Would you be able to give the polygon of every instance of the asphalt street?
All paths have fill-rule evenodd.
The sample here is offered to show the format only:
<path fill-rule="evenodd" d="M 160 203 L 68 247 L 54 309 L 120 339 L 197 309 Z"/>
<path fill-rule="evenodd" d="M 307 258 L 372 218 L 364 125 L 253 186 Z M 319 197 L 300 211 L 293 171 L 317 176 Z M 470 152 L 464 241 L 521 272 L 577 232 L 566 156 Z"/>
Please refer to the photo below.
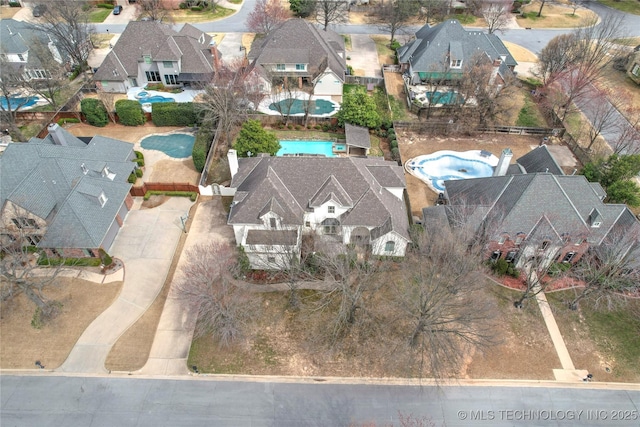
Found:
<path fill-rule="evenodd" d="M 569 389 L 556 386 L 542 387 L 536 382 L 507 386 L 416 386 L 372 384 L 346 384 L 315 382 L 311 379 L 302 382 L 281 382 L 276 378 L 247 378 L 237 377 L 221 380 L 211 377 L 188 377 L 184 379 L 143 379 L 128 377 L 74 377 L 39 375 L 32 376 L 2 375 L 0 379 L 1 401 L 0 425 L 5 426 L 54 426 L 77 427 L 112 426 L 259 426 L 380 426 L 399 425 L 399 414 L 420 419 L 424 417 L 438 426 L 503 426 L 526 425 L 563 426 L 585 425 L 610 426 L 636 426 L 640 424 L 640 390 L 598 389 L 585 382 Z"/>

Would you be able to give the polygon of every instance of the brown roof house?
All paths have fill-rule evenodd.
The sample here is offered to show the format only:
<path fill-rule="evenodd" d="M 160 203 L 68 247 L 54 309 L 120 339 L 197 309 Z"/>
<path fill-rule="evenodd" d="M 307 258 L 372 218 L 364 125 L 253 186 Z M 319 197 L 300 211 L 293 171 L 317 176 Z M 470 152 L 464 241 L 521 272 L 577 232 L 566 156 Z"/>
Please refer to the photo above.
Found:
<path fill-rule="evenodd" d="M 0 167 L 2 177 L 0 181 L 0 238 L 12 240 L 22 239 L 24 244 L 36 246 L 47 251 L 52 255 L 73 257 L 98 256 L 98 249 L 109 250 L 133 202 L 129 192 L 131 185 L 127 180 L 135 167 L 133 144 L 101 136 L 94 136 L 87 144 L 55 124 L 49 126 L 49 135 L 43 139 L 33 138 L 27 143 L 10 143 L 0 157 Z"/>
<path fill-rule="evenodd" d="M 258 69 L 268 88 L 274 85 L 289 84 L 286 80 L 296 79 L 299 89 L 304 86 L 311 87 L 315 96 L 330 96 L 336 101 L 341 102 L 342 88 L 347 70 L 344 40 L 340 35 L 330 30 L 324 31 L 312 24 L 300 18 L 288 20 L 272 31 L 263 39 L 255 39 L 248 56 L 249 60 Z"/>
<path fill-rule="evenodd" d="M 271 157 L 267 155 L 238 159 L 235 150 L 229 150 L 228 157 L 233 178 L 231 184 L 236 190 L 227 223 L 233 226 L 236 241 L 244 250 L 254 269 L 284 269 L 294 257 L 299 259 L 303 235 L 315 235 L 319 243 L 339 251 L 349 244 L 359 245 L 380 256 L 404 256 L 409 241 L 407 208 L 404 198 L 405 180 L 402 168 L 381 158 L 300 156 L 296 157 Z"/>
<path fill-rule="evenodd" d="M 168 25 L 155 21 L 131 21 L 127 26 L 115 45 L 95 74 L 94 78 L 99 88 L 103 91 L 125 93 L 130 87 L 143 87 L 148 84 L 161 84 L 171 87 L 181 87 L 186 85 L 206 83 L 213 78 L 215 66 L 214 62 L 219 60 L 219 54 L 211 36 L 186 23 L 178 32 Z"/>

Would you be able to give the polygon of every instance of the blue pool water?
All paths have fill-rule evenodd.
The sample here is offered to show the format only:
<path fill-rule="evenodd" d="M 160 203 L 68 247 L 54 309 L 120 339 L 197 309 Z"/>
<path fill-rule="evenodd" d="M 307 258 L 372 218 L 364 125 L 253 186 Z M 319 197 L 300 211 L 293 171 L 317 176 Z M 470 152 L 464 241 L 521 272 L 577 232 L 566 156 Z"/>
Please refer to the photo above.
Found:
<path fill-rule="evenodd" d="M 9 104 L 12 111 L 18 107 L 23 108 L 30 107 L 36 104 L 40 97 L 34 96 L 28 97 L 10 97 L 8 105 L 6 98 L 2 97 L 0 100 L 1 105 L 4 110 L 8 109 Z"/>
<path fill-rule="evenodd" d="M 333 148 L 332 150 L 333 144 L 331 141 L 280 141 L 281 149 L 275 154 L 278 156 L 283 156 L 286 154 L 310 154 L 323 155 L 327 157 L 334 157 Z"/>
<path fill-rule="evenodd" d="M 163 135 L 152 135 L 144 138 L 141 142 L 141 147 L 146 149 L 162 151 L 169 156 L 175 158 L 187 158 L 191 155 L 195 139 L 194 135 L 178 133 Z"/>
<path fill-rule="evenodd" d="M 476 159 L 470 159 L 448 154 L 444 154 L 434 157 L 428 157 L 410 162 L 407 166 L 410 168 L 424 179 L 428 179 L 436 190 L 440 191 L 444 191 L 444 181 L 449 180 L 465 179 L 483 177 L 488 177 L 493 175 L 493 168 L 489 163 Z"/>
<path fill-rule="evenodd" d="M 175 99 L 161 96 L 159 95 L 156 95 L 152 96 L 142 97 L 138 99 L 141 104 L 148 103 L 170 102 L 175 102 Z"/>
<path fill-rule="evenodd" d="M 426 96 L 430 103 L 435 104 L 454 104 L 463 102 L 462 96 L 455 92 L 426 92 Z"/>
<path fill-rule="evenodd" d="M 289 109 L 289 114 L 304 114 L 304 102 L 299 99 L 293 99 L 289 98 L 269 105 L 270 110 L 281 112 L 286 114 L 287 109 Z M 314 101 L 315 105 L 313 111 L 310 111 L 310 115 L 321 115 L 333 113 L 336 108 L 332 102 L 325 100 L 319 99 Z"/>

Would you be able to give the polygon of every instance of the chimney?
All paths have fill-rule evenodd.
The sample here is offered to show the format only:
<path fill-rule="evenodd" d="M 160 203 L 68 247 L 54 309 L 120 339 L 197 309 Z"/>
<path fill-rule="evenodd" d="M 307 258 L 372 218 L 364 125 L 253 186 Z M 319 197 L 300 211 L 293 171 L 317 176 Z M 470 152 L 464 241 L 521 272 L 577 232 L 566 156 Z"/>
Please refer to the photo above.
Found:
<path fill-rule="evenodd" d="M 502 152 L 498 163 L 494 171 L 493 176 L 505 176 L 507 172 L 510 162 L 513 156 L 513 154 L 510 148 L 505 148 Z"/>
<path fill-rule="evenodd" d="M 229 149 L 227 154 L 231 175 L 232 179 L 237 173 L 239 168 L 237 155 L 237 151 L 234 149 Z"/>
<path fill-rule="evenodd" d="M 58 124 L 54 123 L 50 124 L 49 124 L 47 129 L 49 134 L 52 138 L 55 144 L 58 145 L 62 146 L 66 146 L 67 144 L 65 137 L 62 130 Z"/>
<path fill-rule="evenodd" d="M 219 72 L 220 68 L 220 54 L 216 44 L 215 40 L 212 39 L 209 45 L 210 50 L 213 58 L 213 66 L 216 73 Z"/>

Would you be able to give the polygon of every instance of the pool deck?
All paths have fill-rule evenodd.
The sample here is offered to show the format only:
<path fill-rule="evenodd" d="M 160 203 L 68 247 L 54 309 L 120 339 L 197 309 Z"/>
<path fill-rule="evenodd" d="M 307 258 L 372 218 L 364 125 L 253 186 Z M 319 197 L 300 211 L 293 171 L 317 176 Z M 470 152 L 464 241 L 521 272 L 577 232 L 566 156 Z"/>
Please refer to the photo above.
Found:
<path fill-rule="evenodd" d="M 135 96 L 140 92 L 146 92 L 148 97 L 155 96 L 161 96 L 167 98 L 173 98 L 175 102 L 191 102 L 200 94 L 205 91 L 199 90 L 194 90 L 190 89 L 184 90 L 179 93 L 174 93 L 150 90 L 147 90 L 141 87 L 131 87 L 127 92 L 127 98 L 131 100 L 140 100 Z M 146 109 L 145 105 L 143 103 L 143 108 L 147 112 L 152 111 L 148 108 Z"/>
<path fill-rule="evenodd" d="M 291 96 L 294 99 L 306 100 L 308 97 L 312 100 L 325 100 L 331 102 L 335 107 L 333 111 L 329 113 L 316 115 L 311 113 L 310 117 L 330 117 L 336 114 L 340 108 L 340 104 L 332 100 L 330 96 L 322 96 L 310 95 L 305 92 L 299 92 L 291 92 Z M 258 106 L 257 110 L 262 113 L 269 115 L 282 115 L 277 111 L 273 110 L 268 107 L 273 103 L 288 99 L 281 95 L 276 95 L 272 94 L 271 96 L 267 95 Z M 289 114 L 293 117 L 300 117 L 304 116 L 304 113 Z"/>

